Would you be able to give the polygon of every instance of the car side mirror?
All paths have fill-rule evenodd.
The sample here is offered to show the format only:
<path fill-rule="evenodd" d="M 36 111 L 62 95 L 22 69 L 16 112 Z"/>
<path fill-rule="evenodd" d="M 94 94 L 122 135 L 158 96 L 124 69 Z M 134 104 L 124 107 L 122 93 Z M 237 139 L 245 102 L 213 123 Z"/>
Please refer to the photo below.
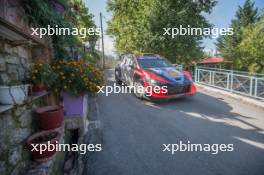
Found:
<path fill-rule="evenodd" d="M 173 66 L 177 69 L 179 69 L 179 65 L 177 64 L 173 64 Z"/>

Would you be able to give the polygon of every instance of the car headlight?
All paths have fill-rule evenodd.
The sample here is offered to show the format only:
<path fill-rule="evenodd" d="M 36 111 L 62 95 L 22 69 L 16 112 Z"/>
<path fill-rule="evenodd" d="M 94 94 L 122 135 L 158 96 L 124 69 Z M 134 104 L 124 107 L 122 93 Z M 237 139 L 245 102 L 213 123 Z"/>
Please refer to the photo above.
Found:
<path fill-rule="evenodd" d="M 155 84 L 155 85 L 159 82 L 153 79 L 149 79 L 149 83 L 151 84 Z"/>
<path fill-rule="evenodd" d="M 149 84 L 152 85 L 159 86 L 163 86 L 164 84 L 164 83 L 157 80 L 150 78 L 148 78 L 146 79 Z"/>

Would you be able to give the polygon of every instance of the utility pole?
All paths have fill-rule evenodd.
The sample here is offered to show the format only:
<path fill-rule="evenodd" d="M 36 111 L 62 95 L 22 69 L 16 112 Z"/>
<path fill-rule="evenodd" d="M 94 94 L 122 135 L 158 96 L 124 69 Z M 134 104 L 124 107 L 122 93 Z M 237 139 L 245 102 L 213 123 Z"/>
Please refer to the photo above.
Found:
<path fill-rule="evenodd" d="M 105 67 L 105 59 L 104 44 L 104 37 L 103 24 L 102 20 L 103 16 L 101 12 L 100 13 L 100 19 L 101 27 L 102 41 L 102 52 L 103 66 L 103 70 Z"/>

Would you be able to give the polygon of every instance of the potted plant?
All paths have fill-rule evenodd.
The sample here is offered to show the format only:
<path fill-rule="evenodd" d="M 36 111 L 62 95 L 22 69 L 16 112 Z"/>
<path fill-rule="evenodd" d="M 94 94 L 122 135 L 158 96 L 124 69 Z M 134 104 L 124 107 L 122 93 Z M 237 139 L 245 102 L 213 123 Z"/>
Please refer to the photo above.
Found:
<path fill-rule="evenodd" d="M 64 115 L 63 114 L 63 107 L 57 106 L 43 106 L 45 107 L 40 107 L 36 109 L 36 113 L 37 123 L 39 127 L 40 128 L 44 130 L 49 130 L 61 127 L 63 120 Z"/>
<path fill-rule="evenodd" d="M 54 72 L 49 64 L 45 64 L 39 63 L 41 64 L 33 64 L 31 71 L 31 82 L 33 83 L 32 90 L 32 94 L 36 96 L 44 94 L 47 92 L 47 88 L 52 87 L 52 85 L 56 82 L 57 74 Z"/>
<path fill-rule="evenodd" d="M 52 67 L 58 76 L 57 82 L 54 86 L 54 90 L 62 96 L 64 105 L 65 115 L 77 115 L 85 113 L 86 107 L 87 107 L 85 102 L 86 98 L 84 96 L 88 93 L 95 94 L 98 90 L 98 86 L 100 86 L 102 82 L 102 75 L 100 71 L 91 64 L 87 64 L 82 61 L 70 61 L 68 62 L 64 61 L 60 61 L 52 65 Z"/>
<path fill-rule="evenodd" d="M 42 161 L 42 162 L 50 159 L 56 152 L 56 145 L 58 144 L 61 137 L 61 133 L 57 130 L 50 130 L 46 131 L 42 131 L 35 133 L 28 138 L 26 142 L 26 146 L 28 149 L 33 159 L 38 161 Z M 45 150 L 40 150 L 40 147 L 45 148 L 43 147 L 48 148 Z"/>
<path fill-rule="evenodd" d="M 20 83 L 22 82 L 15 81 L 17 82 L 12 82 L 2 85 L 0 85 L 0 104 L 4 105 L 8 105 L 21 104 L 27 99 L 28 95 L 28 91 L 29 85 L 25 84 Z"/>

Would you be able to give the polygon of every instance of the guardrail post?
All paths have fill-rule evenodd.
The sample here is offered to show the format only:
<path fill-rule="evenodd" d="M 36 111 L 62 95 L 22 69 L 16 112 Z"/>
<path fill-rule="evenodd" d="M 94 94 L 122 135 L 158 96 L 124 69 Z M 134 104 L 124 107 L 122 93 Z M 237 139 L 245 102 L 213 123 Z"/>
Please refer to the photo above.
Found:
<path fill-rule="evenodd" d="M 255 78 L 255 90 L 254 88 L 255 93 L 254 91 L 254 96 L 257 97 L 258 95 L 257 96 L 258 84 L 258 78 Z"/>
<path fill-rule="evenodd" d="M 198 79 L 197 75 L 198 69 L 196 64 L 195 66 L 195 82 L 197 82 L 197 77 Z"/>
<path fill-rule="evenodd" d="M 215 71 L 213 71 L 212 74 L 212 85 L 215 85 Z"/>
<path fill-rule="evenodd" d="M 229 84 L 230 80 L 230 73 L 227 73 L 227 85 L 226 89 L 229 90 L 230 88 L 230 82 Z"/>
<path fill-rule="evenodd" d="M 234 76 L 233 75 L 233 71 L 231 71 L 230 76 L 230 91 L 233 92 L 233 82 Z"/>
<path fill-rule="evenodd" d="M 197 69 L 197 75 L 198 73 L 197 78 L 197 82 L 200 82 L 200 69 Z"/>
<path fill-rule="evenodd" d="M 249 95 L 252 96 L 252 95 L 253 91 L 252 93 L 253 87 L 253 77 L 250 77 L 250 86 Z"/>
<path fill-rule="evenodd" d="M 209 85 L 212 85 L 212 71 L 210 71 L 209 74 Z"/>

